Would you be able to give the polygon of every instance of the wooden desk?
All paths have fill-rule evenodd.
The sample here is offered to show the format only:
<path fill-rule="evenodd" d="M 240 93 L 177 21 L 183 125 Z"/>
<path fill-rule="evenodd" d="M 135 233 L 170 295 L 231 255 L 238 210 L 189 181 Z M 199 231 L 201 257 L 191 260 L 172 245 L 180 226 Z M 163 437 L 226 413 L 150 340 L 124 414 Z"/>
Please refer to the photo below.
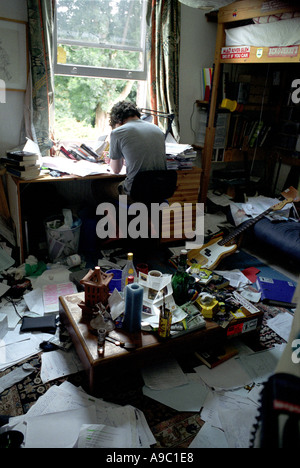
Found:
<path fill-rule="evenodd" d="M 22 194 L 27 187 L 32 185 L 36 187 L 41 184 L 58 183 L 60 184 L 75 181 L 81 182 L 82 181 L 88 181 L 102 179 L 123 179 L 127 176 L 124 174 L 114 174 L 107 171 L 102 174 L 92 175 L 83 177 L 71 175 L 63 175 L 59 177 L 53 177 L 49 175 L 44 175 L 32 180 L 24 180 L 7 174 L 7 187 L 9 203 L 10 213 L 16 229 L 16 241 L 20 251 L 20 261 L 22 264 L 25 260 L 25 247 L 24 243 L 25 237 L 24 215 L 22 207 Z M 36 216 L 41 217 L 43 213 L 35 213 Z M 108 169 L 108 165 L 106 165 Z"/>
<path fill-rule="evenodd" d="M 160 341 L 156 333 L 142 332 L 133 334 L 129 334 L 120 329 L 116 329 L 108 334 L 126 342 L 132 342 L 136 345 L 136 349 L 132 350 L 127 350 L 108 342 L 105 342 L 105 349 L 103 357 L 99 357 L 97 350 L 97 338 L 88 322 L 82 321 L 82 310 L 77 304 L 84 299 L 84 292 L 82 292 L 58 298 L 60 299 L 60 317 L 62 322 L 68 330 L 79 357 L 84 367 L 88 374 L 90 390 L 93 393 L 97 387 L 97 381 L 103 372 L 117 370 L 119 366 L 134 366 L 135 368 L 142 367 L 147 361 L 152 363 L 156 359 L 161 359 L 169 355 L 182 357 L 184 354 L 196 349 L 206 349 L 216 344 L 220 345 L 225 338 L 223 330 L 215 322 L 207 321 L 206 328 L 180 336 L 171 338 L 165 341 Z"/>
<path fill-rule="evenodd" d="M 28 187 L 31 189 L 42 185 L 58 183 L 60 187 L 62 183 L 71 183 L 75 181 L 79 184 L 85 181 L 89 182 L 93 180 L 109 179 L 113 180 L 118 179 L 122 180 L 127 176 L 124 174 L 114 174 L 106 171 L 100 174 L 82 177 L 71 175 L 64 175 L 60 177 L 53 177 L 46 175 L 33 180 L 24 180 L 7 175 L 7 185 L 10 211 L 16 230 L 16 235 L 17 245 L 20 250 L 20 262 L 23 263 L 27 254 L 32 252 L 26 252 L 25 243 L 26 236 L 25 235 L 26 229 L 24 221 L 24 206 L 22 206 L 23 195 Z M 177 188 L 174 194 L 169 200 L 170 205 L 177 204 L 179 211 L 184 203 L 193 203 L 192 224 L 194 230 L 196 215 L 196 205 L 198 199 L 202 169 L 195 167 L 191 169 L 187 170 L 178 170 Z M 162 226 L 162 234 L 170 227 L 170 235 L 161 235 L 161 242 L 168 242 L 185 238 L 182 234 L 185 232 L 183 222 L 175 225 L 174 220 L 176 215 L 170 209 L 170 215 L 164 215 Z M 33 213 L 38 218 L 42 220 L 43 213 Z M 74 194 L 74 198 L 79 195 L 80 187 Z M 69 189 L 66 184 L 63 190 L 67 193 Z M 167 207 L 164 211 L 169 211 Z M 177 233 L 175 227 L 179 229 Z M 166 218 L 166 223 L 163 222 Z M 50 215 L 58 213 L 55 212 Z"/>

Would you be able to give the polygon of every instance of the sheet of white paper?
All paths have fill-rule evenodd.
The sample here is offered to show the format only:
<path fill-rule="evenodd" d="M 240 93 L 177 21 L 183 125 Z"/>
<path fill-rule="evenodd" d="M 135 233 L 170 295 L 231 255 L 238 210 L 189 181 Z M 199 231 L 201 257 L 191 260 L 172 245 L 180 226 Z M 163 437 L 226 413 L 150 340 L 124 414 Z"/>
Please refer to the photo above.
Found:
<path fill-rule="evenodd" d="M 205 366 L 199 366 L 194 369 L 204 381 L 208 386 L 217 389 L 232 389 L 242 387 L 251 383 L 252 381 L 239 362 L 234 358 L 232 358 L 227 361 L 212 369 Z"/>
<path fill-rule="evenodd" d="M 228 443 L 224 433 L 221 429 L 214 427 L 207 423 L 205 423 L 198 433 L 189 446 L 189 448 L 228 448 Z"/>
<path fill-rule="evenodd" d="M 3 313 L 7 315 L 8 323 L 8 327 L 10 330 L 14 330 L 20 320 L 20 316 L 23 316 L 27 308 L 26 304 L 24 300 L 19 301 L 14 303 L 14 305 L 10 302 L 5 299 L 2 299 L 1 306 L 1 313 Z M 15 309 L 15 307 L 17 309 L 17 313 Z"/>
<path fill-rule="evenodd" d="M 71 448 L 75 445 L 82 424 L 96 424 L 96 410 L 94 405 L 81 408 L 76 410 L 51 413 L 40 416 L 32 417 L 27 419 L 27 427 L 25 444 L 25 448 Z"/>
<path fill-rule="evenodd" d="M 55 284 L 47 284 L 43 286 L 42 292 L 43 296 L 44 312 L 45 314 L 50 313 L 59 312 L 59 296 L 63 296 L 76 293 L 77 289 L 74 283 L 70 282 L 65 283 Z"/>
<path fill-rule="evenodd" d="M 82 161 L 76 161 L 70 160 L 60 157 L 43 157 L 43 165 L 52 169 L 71 174 L 83 177 L 88 175 L 97 174 L 108 174 L 111 170 L 107 164 L 99 163 L 99 164 L 81 160 Z M 121 174 L 126 174 L 126 168 L 122 168 Z"/>
<path fill-rule="evenodd" d="M 212 190 L 209 190 L 207 195 L 209 199 L 210 200 L 214 203 L 219 206 L 229 206 L 233 198 L 225 194 L 219 195 L 214 194 Z"/>
<path fill-rule="evenodd" d="M 233 412 L 239 409 L 243 411 L 255 406 L 257 409 L 257 404 L 250 400 L 247 396 L 243 396 L 239 395 L 236 391 L 210 391 L 207 396 L 203 404 L 203 408 L 201 412 L 201 419 L 213 426 L 222 429 L 222 425 L 219 418 L 219 409 L 228 410 Z"/>
<path fill-rule="evenodd" d="M 145 385 L 149 388 L 155 390 L 160 390 L 167 389 L 183 385 L 187 383 L 188 381 L 186 376 L 182 370 L 176 359 L 166 359 L 159 364 L 155 364 L 147 366 L 142 369 L 142 376 L 144 380 Z"/>
<path fill-rule="evenodd" d="M 195 412 L 200 411 L 201 407 L 202 407 L 208 392 L 209 391 L 204 383 L 194 374 L 187 374 L 188 383 L 184 385 L 174 387 L 162 390 L 153 390 L 146 386 L 143 387 L 143 394 L 157 401 L 178 411 L 191 411 Z"/>
<path fill-rule="evenodd" d="M 23 148 L 23 151 L 34 153 L 38 154 L 39 156 L 41 155 L 39 147 L 37 143 L 36 143 L 32 140 L 27 137 L 26 138 L 26 142 Z"/>
<path fill-rule="evenodd" d="M 11 287 L 6 284 L 2 282 L 0 284 L 0 297 L 7 292 L 10 288 Z"/>
<path fill-rule="evenodd" d="M 135 411 L 135 408 L 129 405 L 127 405 L 123 407 L 114 408 L 110 409 L 109 412 L 103 413 L 107 415 L 106 416 L 105 421 L 100 421 L 101 424 L 103 424 L 114 427 L 122 427 L 126 429 L 130 433 L 131 441 L 131 447 L 140 447 L 139 439 L 139 435 L 137 429 L 137 423 Z"/>
<path fill-rule="evenodd" d="M 96 398 L 89 395 L 80 388 L 76 387 L 67 381 L 64 381 L 60 386 L 52 385 L 30 408 L 25 415 L 10 418 L 9 425 L 12 428 L 16 424 L 29 418 L 35 416 L 40 416 L 44 414 L 53 413 L 63 411 L 79 409 L 83 407 L 87 407 L 93 404 L 96 406 L 97 423 L 100 423 L 105 420 L 105 411 L 109 412 L 115 405 Z"/>
<path fill-rule="evenodd" d="M 75 373 L 81 371 L 83 367 L 74 349 L 72 348 L 67 351 L 57 350 L 45 353 L 42 354 L 42 361 L 41 378 L 44 383 L 48 382 L 57 378 Z"/>
<path fill-rule="evenodd" d="M 277 345 L 270 349 L 264 351 L 256 352 L 251 354 L 245 355 L 239 357 L 240 363 L 245 371 L 250 376 L 251 380 L 257 383 L 261 383 L 266 381 L 274 372 L 281 356 L 284 350 L 286 345 L 282 344 L 283 345 Z"/>
<path fill-rule="evenodd" d="M 60 399 L 64 402 L 69 401 L 67 408 L 72 408 L 74 409 L 83 406 L 90 405 L 91 402 L 95 404 L 97 417 L 97 424 L 107 425 L 113 427 L 126 427 L 127 432 L 131 434 L 132 442 L 133 446 L 146 448 L 155 443 L 156 441 L 150 429 L 143 412 L 129 405 L 124 407 L 98 399 L 89 395 L 66 381 L 58 387 L 56 393 L 51 398 Z M 47 404 L 47 412 L 54 409 L 53 402 Z"/>
<path fill-rule="evenodd" d="M 10 387 L 16 383 L 24 379 L 26 376 L 31 374 L 32 372 L 36 370 L 34 367 L 28 364 L 24 364 L 23 366 L 18 367 L 7 374 L 1 377 L 0 378 L 0 393 L 1 393 L 6 389 Z"/>
<path fill-rule="evenodd" d="M 6 369 L 8 367 L 40 351 L 39 345 L 41 341 L 38 334 L 24 333 L 20 334 L 20 325 L 18 325 L 14 331 L 8 331 L 0 343 L 0 370 Z"/>
<path fill-rule="evenodd" d="M 77 448 L 132 448 L 130 435 L 126 429 L 121 427 L 112 427 L 105 425 L 89 425 L 85 424 L 81 426 L 78 441 Z"/>
<path fill-rule="evenodd" d="M 150 429 L 147 421 L 143 412 L 135 407 L 135 413 L 137 421 L 137 427 L 139 435 L 140 443 L 141 447 L 148 447 L 151 445 L 156 443 L 156 440 L 152 433 Z"/>
<path fill-rule="evenodd" d="M 64 266 L 57 266 L 59 267 L 47 270 L 46 270 L 39 276 L 37 278 L 29 277 L 30 281 L 32 281 L 33 287 L 34 289 L 39 288 L 43 288 L 44 285 L 51 284 L 58 284 L 65 283 L 69 282 L 70 278 L 70 271 Z"/>
<path fill-rule="evenodd" d="M 114 320 L 118 318 L 125 310 L 125 302 L 123 298 L 117 289 L 114 289 L 113 293 L 109 297 L 108 301 L 110 308 L 110 312 L 112 320 Z"/>
<path fill-rule="evenodd" d="M 237 409 L 233 411 L 231 410 L 225 410 L 221 408 L 219 410 L 219 416 L 224 433 L 228 443 L 229 448 L 249 448 L 250 446 L 251 431 L 252 431 L 254 423 L 256 422 L 257 408 L 249 406 L 249 407 L 242 410 Z"/>
<path fill-rule="evenodd" d="M 250 290 L 244 289 L 241 291 L 240 292 L 241 296 L 248 300 L 248 301 L 256 303 L 260 301 L 261 296 L 261 292 L 255 292 Z"/>
<path fill-rule="evenodd" d="M 227 361 L 223 363 L 212 369 L 210 369 L 204 365 L 199 366 L 194 369 L 204 381 L 208 386 L 217 389 L 231 389 L 235 388 L 242 387 L 252 382 L 251 378 L 246 372 L 236 358 L 232 358 Z"/>
<path fill-rule="evenodd" d="M 283 313 L 280 313 L 275 316 L 267 321 L 267 326 L 270 328 L 282 338 L 286 341 L 290 340 L 289 339 L 293 321 L 293 315 L 287 312 Z"/>
<path fill-rule="evenodd" d="M 44 305 L 43 300 L 42 289 L 40 288 L 36 288 L 29 292 L 23 296 L 25 302 L 30 312 L 35 313 L 39 315 L 44 315 Z"/>
<path fill-rule="evenodd" d="M 251 283 L 251 282 L 240 270 L 234 269 L 236 270 L 225 271 L 217 270 L 214 272 L 221 275 L 225 278 L 229 280 L 230 286 L 237 288 L 239 288 Z"/>
<path fill-rule="evenodd" d="M 0 249 L 0 272 L 1 272 L 8 269 L 9 268 L 13 265 L 14 265 L 15 261 L 1 246 Z"/>

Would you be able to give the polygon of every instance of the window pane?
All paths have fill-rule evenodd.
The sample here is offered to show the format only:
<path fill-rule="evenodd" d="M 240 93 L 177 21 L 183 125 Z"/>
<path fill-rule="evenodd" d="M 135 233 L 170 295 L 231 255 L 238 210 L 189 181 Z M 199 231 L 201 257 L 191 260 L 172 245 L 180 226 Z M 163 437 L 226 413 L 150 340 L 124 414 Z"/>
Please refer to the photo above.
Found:
<path fill-rule="evenodd" d="M 143 0 L 57 0 L 57 31 L 58 43 L 73 41 L 79 41 L 83 43 L 97 44 L 109 46 L 121 46 L 133 48 L 140 48 L 142 43 L 144 31 L 143 10 Z"/>
<path fill-rule="evenodd" d="M 87 66 L 117 69 L 134 70 L 143 70 L 144 63 L 143 62 L 143 54 L 139 52 L 134 52 L 121 50 L 107 49 L 102 49 L 90 47 L 67 46 L 65 45 L 60 47 L 58 55 L 57 62 L 62 64 Z"/>
<path fill-rule="evenodd" d="M 119 100 L 127 99 L 137 103 L 138 106 L 145 107 L 146 86 L 145 82 L 119 80 L 98 78 L 87 78 L 64 76 L 55 76 L 55 138 L 60 141 L 65 140 L 73 140 L 82 139 L 97 140 L 101 135 L 108 134 L 111 130 L 109 126 L 109 112 L 113 104 Z"/>

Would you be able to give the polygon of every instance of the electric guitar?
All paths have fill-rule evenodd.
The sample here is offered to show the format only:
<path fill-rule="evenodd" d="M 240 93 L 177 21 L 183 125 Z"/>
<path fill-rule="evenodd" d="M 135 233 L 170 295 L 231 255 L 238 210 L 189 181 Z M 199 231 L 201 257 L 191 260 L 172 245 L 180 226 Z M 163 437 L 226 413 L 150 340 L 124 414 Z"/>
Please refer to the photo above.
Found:
<path fill-rule="evenodd" d="M 216 268 L 216 267 L 224 257 L 234 253 L 237 249 L 237 243 L 228 244 L 244 231 L 252 226 L 266 215 L 273 211 L 281 210 L 286 204 L 291 203 L 294 199 L 289 198 L 271 207 L 256 217 L 247 221 L 233 231 L 225 237 L 219 237 L 212 240 L 199 249 L 193 249 L 188 252 L 188 265 L 198 264 L 208 269 L 212 270 Z"/>

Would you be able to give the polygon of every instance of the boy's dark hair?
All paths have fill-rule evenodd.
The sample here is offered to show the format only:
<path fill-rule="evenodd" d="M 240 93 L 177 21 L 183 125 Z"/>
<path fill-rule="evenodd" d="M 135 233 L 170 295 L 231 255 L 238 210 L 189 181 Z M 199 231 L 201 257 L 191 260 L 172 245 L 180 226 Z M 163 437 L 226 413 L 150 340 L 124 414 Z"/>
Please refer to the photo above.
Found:
<path fill-rule="evenodd" d="M 114 128 L 117 124 L 121 125 L 127 118 L 136 116 L 140 118 L 141 114 L 139 110 L 136 105 L 132 102 L 126 101 L 120 101 L 113 106 L 110 113 L 110 118 L 109 123 L 112 128 Z"/>

